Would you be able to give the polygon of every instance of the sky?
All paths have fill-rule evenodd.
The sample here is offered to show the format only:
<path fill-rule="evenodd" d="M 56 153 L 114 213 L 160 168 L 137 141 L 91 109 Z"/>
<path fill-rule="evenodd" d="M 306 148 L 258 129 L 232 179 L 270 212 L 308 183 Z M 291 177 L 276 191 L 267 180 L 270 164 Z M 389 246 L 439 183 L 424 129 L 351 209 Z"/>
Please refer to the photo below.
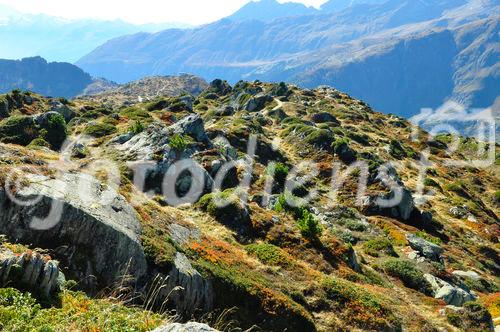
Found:
<path fill-rule="evenodd" d="M 14 8 L 20 12 L 34 14 L 44 14 L 72 19 L 91 18 L 109 20 L 120 19 L 137 24 L 150 23 L 180 22 L 194 25 L 212 22 L 232 14 L 250 0 L 0 0 L 0 3 Z M 300 2 L 310 6 L 319 7 L 326 0 L 295 0 L 292 2 Z M 282 3 L 288 0 L 277 0 Z"/>

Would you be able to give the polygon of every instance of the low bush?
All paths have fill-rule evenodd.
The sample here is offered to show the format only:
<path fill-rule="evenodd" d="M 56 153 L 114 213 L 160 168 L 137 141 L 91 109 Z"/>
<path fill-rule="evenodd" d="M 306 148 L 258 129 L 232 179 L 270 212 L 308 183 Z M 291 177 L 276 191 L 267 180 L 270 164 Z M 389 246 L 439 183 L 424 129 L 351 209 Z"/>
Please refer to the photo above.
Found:
<path fill-rule="evenodd" d="M 147 120 L 151 118 L 150 114 L 145 110 L 138 108 L 134 107 L 130 107 L 125 109 L 120 112 L 120 115 L 125 117 L 129 119 L 129 120 L 136 121 L 142 120 L 143 121 Z"/>
<path fill-rule="evenodd" d="M 183 136 L 178 134 L 175 134 L 170 138 L 169 142 L 169 146 L 174 150 L 178 152 L 181 152 L 186 150 L 192 142 L 190 138 L 187 136 Z"/>
<path fill-rule="evenodd" d="M 140 120 L 136 121 L 129 127 L 129 132 L 134 133 L 132 134 L 136 135 L 144 131 L 145 130 L 145 126 L 143 124 Z"/>
<path fill-rule="evenodd" d="M 59 150 L 67 137 L 67 129 L 65 120 L 63 116 L 59 114 L 51 114 L 47 120 L 47 124 L 44 128 L 44 132 L 42 136 L 51 146 L 55 150 Z"/>
<path fill-rule="evenodd" d="M 334 140 L 334 136 L 332 132 L 328 130 L 322 129 L 317 129 L 309 133 L 305 138 L 305 142 L 316 147 L 320 149 L 330 149 L 331 144 Z"/>
<path fill-rule="evenodd" d="M 404 148 L 399 141 L 395 140 L 391 140 L 389 147 L 389 153 L 395 158 L 400 160 L 408 156 Z"/>
<path fill-rule="evenodd" d="M 16 144 L 26 146 L 32 141 L 39 136 L 39 130 L 34 121 L 32 117 L 24 116 L 12 116 L 0 122 L 0 141 L 6 143 Z"/>
<path fill-rule="evenodd" d="M 424 181 L 424 185 L 428 187 L 433 187 L 441 189 L 440 185 L 436 181 L 431 178 L 426 178 Z"/>
<path fill-rule="evenodd" d="M 383 268 L 387 274 L 398 278 L 402 281 L 405 286 L 419 291 L 425 294 L 431 294 L 432 292 L 431 286 L 424 277 L 423 273 L 413 261 L 397 259 L 393 258 L 394 259 L 390 259 L 383 263 Z"/>
<path fill-rule="evenodd" d="M 450 309 L 446 309 L 446 317 L 449 323 L 454 326 L 458 328 L 462 329 L 466 331 L 476 332 L 489 331 L 491 330 L 491 325 L 492 317 L 488 310 L 480 304 L 476 302 L 468 302 L 464 304 L 463 308 L 456 312 Z"/>
<path fill-rule="evenodd" d="M 281 248 L 271 244 L 267 243 L 256 243 L 258 244 L 253 244 L 246 246 L 246 251 L 255 256 L 262 262 L 268 265 L 285 266 L 290 264 L 289 260 L 286 255 Z"/>
<path fill-rule="evenodd" d="M 300 208 L 300 215 L 297 221 L 297 225 L 302 235 L 307 238 L 312 240 L 316 240 L 322 233 L 322 229 L 318 221 L 313 214 L 309 212 L 306 208 Z"/>
<path fill-rule="evenodd" d="M 102 123 L 95 123 L 93 124 L 89 124 L 86 128 L 84 132 L 86 134 L 90 136 L 98 138 L 110 135 L 116 133 L 117 130 L 115 126 L 110 124 Z"/>
<path fill-rule="evenodd" d="M 28 146 L 28 148 L 33 149 L 46 148 L 50 148 L 51 146 L 47 141 L 42 138 L 35 138 Z"/>
<path fill-rule="evenodd" d="M 329 277 L 323 281 L 322 286 L 326 293 L 328 299 L 334 301 L 342 316 L 349 321 L 350 324 L 365 330 L 398 330 L 399 323 L 389 308 L 380 298 L 354 283 L 333 277 Z"/>
<path fill-rule="evenodd" d="M 374 257 L 378 257 L 381 253 L 397 257 L 397 255 L 390 240 L 384 237 L 380 237 L 368 241 L 363 244 L 363 248 L 365 253 L 369 255 Z"/>

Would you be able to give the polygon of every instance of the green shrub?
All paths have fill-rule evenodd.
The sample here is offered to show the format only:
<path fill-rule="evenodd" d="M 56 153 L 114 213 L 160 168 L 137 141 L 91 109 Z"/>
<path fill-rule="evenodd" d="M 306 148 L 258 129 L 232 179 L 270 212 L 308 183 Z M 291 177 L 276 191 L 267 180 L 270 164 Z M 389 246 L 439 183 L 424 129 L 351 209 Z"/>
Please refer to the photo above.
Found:
<path fill-rule="evenodd" d="M 148 112 L 150 112 L 162 110 L 168 106 L 168 102 L 165 100 L 156 100 L 158 101 L 154 101 L 147 104 L 146 105 L 145 107 Z"/>
<path fill-rule="evenodd" d="M 405 150 L 399 141 L 395 140 L 391 140 L 389 148 L 390 148 L 389 153 L 394 157 L 397 159 L 402 159 L 408 156 Z"/>
<path fill-rule="evenodd" d="M 249 214 L 238 197 L 236 195 L 234 189 L 228 189 L 220 193 L 213 193 L 203 196 L 198 203 L 199 207 L 206 211 L 217 220 L 229 226 L 240 227 L 247 227 L 250 220 Z M 217 199 L 218 199 L 225 203 L 223 206 L 219 206 Z"/>
<path fill-rule="evenodd" d="M 352 282 L 333 277 L 328 277 L 323 281 L 322 286 L 326 293 L 327 298 L 335 303 L 336 309 L 340 311 L 346 320 L 351 324 L 359 327 L 365 330 L 381 330 L 394 329 L 394 326 L 400 326 L 396 318 L 393 314 L 388 306 L 384 303 L 382 299 Z"/>
<path fill-rule="evenodd" d="M 468 302 L 463 305 L 463 308 L 458 311 L 455 311 L 451 309 L 446 309 L 446 317 L 448 322 L 452 325 L 462 330 L 467 331 L 476 332 L 491 331 L 490 323 L 491 324 L 492 317 L 488 310 L 480 304 L 476 302 Z"/>
<path fill-rule="evenodd" d="M 39 137 L 39 138 L 34 139 L 28 146 L 28 148 L 34 149 L 43 148 L 51 148 L 51 145 L 44 139 Z"/>
<path fill-rule="evenodd" d="M 129 127 L 129 132 L 134 133 L 132 134 L 136 135 L 144 131 L 145 130 L 145 126 L 143 124 L 140 120 L 136 121 Z"/>
<path fill-rule="evenodd" d="M 192 143 L 190 138 L 187 136 L 182 136 L 178 134 L 175 134 L 170 138 L 169 142 L 169 146 L 174 150 L 180 152 L 185 151 L 190 145 Z"/>
<path fill-rule="evenodd" d="M 322 129 L 317 129 L 309 133 L 305 138 L 305 142 L 318 148 L 325 149 L 329 149 L 334 139 L 334 136 L 332 132 L 328 130 Z"/>
<path fill-rule="evenodd" d="M 120 112 L 120 115 L 125 117 L 133 121 L 146 121 L 151 119 L 151 115 L 145 110 L 139 108 L 131 107 L 130 107 L 125 109 Z"/>
<path fill-rule="evenodd" d="M 365 253 L 371 256 L 375 257 L 379 257 L 380 253 L 385 253 L 385 254 L 397 257 L 397 255 L 390 240 L 384 237 L 380 237 L 368 241 L 363 244 L 363 248 Z"/>
<path fill-rule="evenodd" d="M 256 256 L 260 261 L 268 265 L 282 266 L 286 266 L 290 263 L 288 260 L 287 256 L 283 253 L 282 249 L 274 245 L 267 243 L 259 243 L 257 244 L 253 244 L 246 246 L 246 250 L 251 254 Z"/>
<path fill-rule="evenodd" d="M 463 183 L 461 181 L 457 181 L 446 185 L 445 188 L 448 191 L 454 192 L 455 193 L 462 197 L 467 198 L 469 197 L 468 193 L 467 193 Z"/>
<path fill-rule="evenodd" d="M 115 126 L 110 124 L 102 123 L 97 123 L 93 124 L 89 124 L 86 128 L 84 132 L 85 134 L 98 138 L 110 135 L 116 133 L 117 130 Z"/>
<path fill-rule="evenodd" d="M 285 165 L 281 163 L 276 163 L 274 167 L 274 178 L 275 182 L 278 186 L 282 186 L 285 184 L 287 177 L 289 173 L 289 168 Z M 267 170 L 268 175 L 272 176 L 272 175 L 269 167 Z"/>
<path fill-rule="evenodd" d="M 47 126 L 43 128 L 45 131 L 42 136 L 51 146 L 55 150 L 59 150 L 66 139 L 67 135 L 66 123 L 63 116 L 59 114 L 51 114 L 48 119 Z"/>
<path fill-rule="evenodd" d="M 5 143 L 9 143 L 21 145 L 26 146 L 39 136 L 39 130 L 34 121 L 32 117 L 24 116 L 12 116 L 0 122 L 0 141 Z"/>
<path fill-rule="evenodd" d="M 496 191 L 494 195 L 496 202 L 499 202 L 500 204 L 500 191 Z"/>
<path fill-rule="evenodd" d="M 418 267 L 415 262 L 407 260 L 403 260 L 392 258 L 383 263 L 383 267 L 386 273 L 401 280 L 405 286 L 419 291 L 425 294 L 431 294 L 432 290 L 430 285 L 425 278 L 423 273 Z"/>
<path fill-rule="evenodd" d="M 431 178 L 425 178 L 424 183 L 425 186 L 430 187 L 441 188 L 439 184 L 440 183 L 438 183 L 434 180 Z"/>
<path fill-rule="evenodd" d="M 306 208 L 300 208 L 300 215 L 297 221 L 297 225 L 302 235 L 307 238 L 314 240 L 318 238 L 322 233 L 322 229 L 318 221 L 313 214 L 309 212 Z"/>

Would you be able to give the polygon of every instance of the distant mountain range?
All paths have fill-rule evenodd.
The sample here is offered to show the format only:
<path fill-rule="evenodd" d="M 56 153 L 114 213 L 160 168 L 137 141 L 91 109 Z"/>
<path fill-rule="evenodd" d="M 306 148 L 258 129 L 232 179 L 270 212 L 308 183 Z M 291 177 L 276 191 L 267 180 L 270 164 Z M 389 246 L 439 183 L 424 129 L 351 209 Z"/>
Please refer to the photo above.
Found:
<path fill-rule="evenodd" d="M 31 15 L 19 12 L 7 6 L 0 4 L 0 58 L 17 59 L 34 56 L 41 56 L 51 61 L 58 61 L 73 62 L 108 40 L 119 36 L 141 32 L 154 32 L 169 28 L 189 27 L 188 25 L 171 23 L 136 25 L 119 20 L 111 21 L 89 20 L 71 20 L 45 15 Z"/>
<path fill-rule="evenodd" d="M 119 82 L 125 82 L 153 75 L 167 75 L 188 72 L 210 80 L 219 76 L 235 82 L 241 79 L 255 79 L 292 82 L 307 87 L 328 84 L 367 101 L 377 110 L 409 117 L 419 112 L 422 107 L 439 107 L 444 100 L 453 99 L 469 106 L 480 107 L 493 104 L 499 84 L 499 72 L 498 55 L 500 8 L 497 1 L 481 0 L 438 0 L 430 1 L 398 0 L 330 1 L 318 10 L 299 5 L 281 4 L 271 0 L 249 4 L 231 17 L 208 25 L 186 30 L 167 30 L 153 34 L 143 33 L 116 38 L 104 44 L 78 61 L 78 65 L 93 75 L 100 76 Z"/>
<path fill-rule="evenodd" d="M 142 101 L 152 100 L 158 97 L 175 96 L 185 93 L 197 95 L 208 87 L 207 81 L 192 75 L 185 74 L 178 76 L 158 76 L 145 78 L 140 80 L 121 85 L 101 78 L 93 78 L 87 73 L 73 64 L 61 62 L 48 62 L 39 56 L 20 60 L 8 60 L 0 59 L 0 94 L 7 93 L 12 90 L 17 89 L 34 92 L 45 96 L 70 98 L 78 96 L 82 99 L 91 100 L 105 104 L 119 105 L 137 103 L 139 98 Z"/>
<path fill-rule="evenodd" d="M 92 77 L 76 66 L 68 63 L 53 62 L 49 63 L 44 59 L 40 57 L 34 57 L 20 60 L 0 60 L 0 93 L 4 93 L 9 92 L 14 89 L 29 90 L 46 96 L 61 97 L 72 97 L 81 93 L 88 85 L 93 83 Z"/>
<path fill-rule="evenodd" d="M 257 2 L 252 1 L 245 5 L 239 10 L 227 18 L 228 19 L 234 21 L 259 20 L 264 21 L 271 21 L 278 18 L 303 15 L 314 14 L 319 11 L 313 7 L 308 7 L 300 3 L 296 3 L 290 2 L 281 4 L 274 0 L 261 0 Z"/>

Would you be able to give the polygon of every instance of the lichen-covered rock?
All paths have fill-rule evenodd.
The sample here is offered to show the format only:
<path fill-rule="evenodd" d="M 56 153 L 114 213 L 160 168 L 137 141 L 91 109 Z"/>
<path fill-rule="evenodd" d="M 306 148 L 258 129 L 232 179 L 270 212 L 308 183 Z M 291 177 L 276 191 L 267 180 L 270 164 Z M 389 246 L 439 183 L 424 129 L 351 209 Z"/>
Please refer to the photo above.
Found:
<path fill-rule="evenodd" d="M 435 261 L 441 261 L 441 255 L 444 249 L 437 245 L 427 241 L 413 234 L 407 234 L 406 237 L 409 243 L 411 248 L 419 252 L 423 256 L 428 259 Z"/>
<path fill-rule="evenodd" d="M 153 331 L 154 332 L 218 332 L 218 330 L 213 329 L 207 325 L 205 324 L 193 322 L 190 322 L 185 324 L 177 323 L 171 323 L 158 328 Z"/>
<path fill-rule="evenodd" d="M 205 131 L 204 124 L 203 120 L 199 114 L 194 114 L 196 115 L 191 115 L 186 117 L 168 128 L 168 130 L 171 134 L 186 135 L 190 136 L 198 142 L 208 143 L 209 139 Z"/>
<path fill-rule="evenodd" d="M 64 275 L 60 272 L 57 261 L 48 259 L 36 251 L 23 253 L 22 255 L 16 255 L 11 251 L 5 248 L 0 248 L 0 283 L 1 287 L 13 286 L 27 290 L 45 299 L 49 299 L 53 294 L 60 290 L 61 285 L 64 280 Z"/>
<path fill-rule="evenodd" d="M 56 180 L 41 176 L 28 175 L 26 178 L 30 184 L 16 191 L 15 199 L 22 201 L 33 200 L 32 204 L 19 204 L 8 198 L 3 189 L 0 189 L 0 229 L 12 240 L 54 250 L 61 256 L 61 260 L 71 273 L 70 277 L 79 281 L 81 285 L 93 291 L 94 287 L 104 287 L 112 285 L 125 272 L 140 281 L 145 275 L 147 268 L 145 256 L 139 238 L 141 230 L 135 211 L 122 196 L 110 189 L 104 190 L 100 182 L 88 175 L 64 174 Z"/>
<path fill-rule="evenodd" d="M 474 301 L 478 298 L 474 294 L 467 290 L 449 283 L 436 277 L 429 274 L 425 274 L 424 277 L 428 281 L 432 288 L 433 294 L 435 298 L 443 300 L 446 304 L 455 306 L 460 307 L 467 302 Z"/>

